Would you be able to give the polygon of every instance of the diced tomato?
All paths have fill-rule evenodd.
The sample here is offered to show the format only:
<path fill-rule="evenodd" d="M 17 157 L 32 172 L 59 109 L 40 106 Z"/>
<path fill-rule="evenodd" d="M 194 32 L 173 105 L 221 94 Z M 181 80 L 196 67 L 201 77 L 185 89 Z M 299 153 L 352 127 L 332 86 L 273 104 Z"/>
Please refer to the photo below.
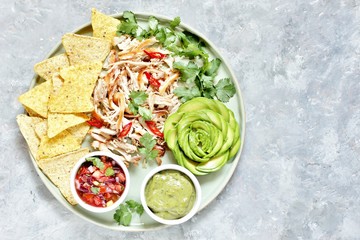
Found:
<path fill-rule="evenodd" d="M 114 203 L 115 202 L 118 200 L 119 196 L 120 195 L 114 194 L 112 194 L 111 199 Z"/>
<path fill-rule="evenodd" d="M 107 182 L 109 179 L 109 177 L 105 176 L 103 176 L 99 178 L 98 177 L 98 181 L 102 183 Z"/>
<path fill-rule="evenodd" d="M 91 126 L 95 126 L 93 127 L 101 128 L 103 126 L 103 122 L 93 117 L 94 118 L 92 118 L 88 121 L 86 122 Z"/>
<path fill-rule="evenodd" d="M 90 173 L 87 167 L 83 166 L 79 169 L 79 173 L 77 174 L 81 175 L 85 175 Z"/>
<path fill-rule="evenodd" d="M 107 187 L 105 186 L 100 186 L 99 192 L 102 193 L 106 193 L 106 191 Z"/>
<path fill-rule="evenodd" d="M 122 193 L 124 189 L 124 186 L 121 184 L 117 185 L 116 185 L 115 189 L 118 193 Z"/>
<path fill-rule="evenodd" d="M 120 172 L 116 174 L 116 178 L 117 176 L 119 178 L 119 182 L 122 183 L 124 183 L 126 180 L 125 175 L 121 172 Z"/>
<path fill-rule="evenodd" d="M 126 136 L 130 131 L 132 126 L 132 122 L 130 122 L 124 126 L 122 130 L 118 135 L 119 138 L 122 138 Z"/>
<path fill-rule="evenodd" d="M 154 58 L 161 59 L 165 58 L 167 55 L 159 52 L 151 52 L 144 50 L 144 51 L 150 58 Z"/>
<path fill-rule="evenodd" d="M 76 181 L 75 184 L 76 190 L 80 198 L 86 203 L 93 206 L 98 207 L 106 207 L 107 203 L 110 201 L 116 202 L 119 198 L 123 192 L 125 187 L 126 182 L 126 178 L 121 168 L 112 159 L 105 156 L 98 156 L 103 164 L 105 166 L 100 169 L 94 165 L 89 165 L 88 162 L 81 166 L 78 171 L 75 177 Z M 107 168 L 114 168 L 116 173 L 110 176 L 106 176 L 105 172 Z M 120 179 L 121 183 L 116 181 L 116 177 Z M 93 169 L 90 174 L 89 167 Z M 92 188 L 97 188 L 98 190 L 97 192 Z"/>
<path fill-rule="evenodd" d="M 93 196 L 94 198 L 94 194 L 86 193 L 85 192 L 82 196 L 82 199 L 87 203 L 92 205 L 94 203 Z"/>
<path fill-rule="evenodd" d="M 108 187 L 113 190 L 115 190 L 116 186 L 114 184 L 110 183 L 108 183 Z"/>
<path fill-rule="evenodd" d="M 96 195 L 93 197 L 94 205 L 97 206 L 101 206 L 102 205 L 102 201 L 100 197 Z"/>
<path fill-rule="evenodd" d="M 112 163 L 110 162 L 106 162 L 104 163 L 104 167 L 101 171 L 100 169 L 101 173 L 103 173 L 104 174 L 107 168 L 111 168 L 112 167 Z"/>
<path fill-rule="evenodd" d="M 158 129 L 155 122 L 153 121 L 145 121 L 146 124 L 150 131 L 157 136 L 161 138 L 165 137 L 164 136 L 162 132 Z"/>
<path fill-rule="evenodd" d="M 110 193 L 104 193 L 104 197 L 106 200 L 107 201 L 111 200 L 112 194 Z"/>

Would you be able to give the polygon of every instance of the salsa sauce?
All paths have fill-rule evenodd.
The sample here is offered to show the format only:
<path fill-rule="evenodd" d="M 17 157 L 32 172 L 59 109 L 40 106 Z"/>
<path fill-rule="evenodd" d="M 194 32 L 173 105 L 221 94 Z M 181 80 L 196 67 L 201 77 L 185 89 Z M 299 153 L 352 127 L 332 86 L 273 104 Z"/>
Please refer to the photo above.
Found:
<path fill-rule="evenodd" d="M 105 156 L 95 156 L 93 157 L 86 158 L 86 160 L 80 167 L 76 175 L 75 180 L 75 188 L 80 198 L 86 203 L 92 206 L 99 207 L 106 207 L 110 206 L 118 200 L 121 196 L 125 188 L 126 184 L 126 178 L 123 169 L 112 158 Z"/>

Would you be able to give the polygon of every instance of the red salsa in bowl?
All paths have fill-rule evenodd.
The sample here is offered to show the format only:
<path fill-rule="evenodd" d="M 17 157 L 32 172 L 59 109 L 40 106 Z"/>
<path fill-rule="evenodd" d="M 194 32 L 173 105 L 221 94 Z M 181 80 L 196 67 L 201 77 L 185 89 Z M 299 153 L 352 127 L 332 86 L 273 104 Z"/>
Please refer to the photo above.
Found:
<path fill-rule="evenodd" d="M 124 163 L 120 160 L 119 160 L 117 155 L 107 152 L 98 151 L 89 154 L 82 158 L 74 168 L 72 174 L 71 184 L 73 195 L 80 205 L 89 210 L 97 212 L 100 212 L 111 210 L 117 207 L 124 199 L 128 191 L 129 183 L 129 176 L 128 171 Z"/>

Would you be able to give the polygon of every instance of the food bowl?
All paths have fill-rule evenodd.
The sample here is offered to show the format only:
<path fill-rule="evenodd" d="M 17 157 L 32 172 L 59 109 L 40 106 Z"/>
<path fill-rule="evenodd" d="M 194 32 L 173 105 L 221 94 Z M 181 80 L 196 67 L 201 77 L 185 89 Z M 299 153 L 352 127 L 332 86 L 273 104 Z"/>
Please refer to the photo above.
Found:
<path fill-rule="evenodd" d="M 71 176 L 70 183 L 71 191 L 75 199 L 81 207 L 89 211 L 99 213 L 107 212 L 116 209 L 124 200 L 128 193 L 130 185 L 130 176 L 127 168 L 119 156 L 107 151 L 96 151 L 88 154 L 83 157 L 76 163 L 71 172 Z"/>
<path fill-rule="evenodd" d="M 147 214 L 156 221 L 163 224 L 172 225 L 184 223 L 196 214 L 199 208 L 201 199 L 201 188 L 198 180 L 190 171 L 183 167 L 175 164 L 165 164 L 154 169 L 146 175 L 142 183 L 140 191 L 141 202 Z"/>

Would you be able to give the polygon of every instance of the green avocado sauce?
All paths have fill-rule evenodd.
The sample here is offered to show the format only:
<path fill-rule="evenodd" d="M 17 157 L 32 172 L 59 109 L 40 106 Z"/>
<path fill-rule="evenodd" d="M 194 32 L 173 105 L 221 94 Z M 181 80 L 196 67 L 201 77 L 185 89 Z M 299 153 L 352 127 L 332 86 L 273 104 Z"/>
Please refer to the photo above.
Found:
<path fill-rule="evenodd" d="M 158 216 L 161 218 L 169 220 L 178 219 L 186 215 L 192 208 L 194 204 L 196 197 L 195 189 L 193 184 L 187 176 L 180 172 L 173 170 L 165 170 L 156 174 L 151 178 L 146 186 L 145 191 L 145 196 L 148 207 Z"/>

